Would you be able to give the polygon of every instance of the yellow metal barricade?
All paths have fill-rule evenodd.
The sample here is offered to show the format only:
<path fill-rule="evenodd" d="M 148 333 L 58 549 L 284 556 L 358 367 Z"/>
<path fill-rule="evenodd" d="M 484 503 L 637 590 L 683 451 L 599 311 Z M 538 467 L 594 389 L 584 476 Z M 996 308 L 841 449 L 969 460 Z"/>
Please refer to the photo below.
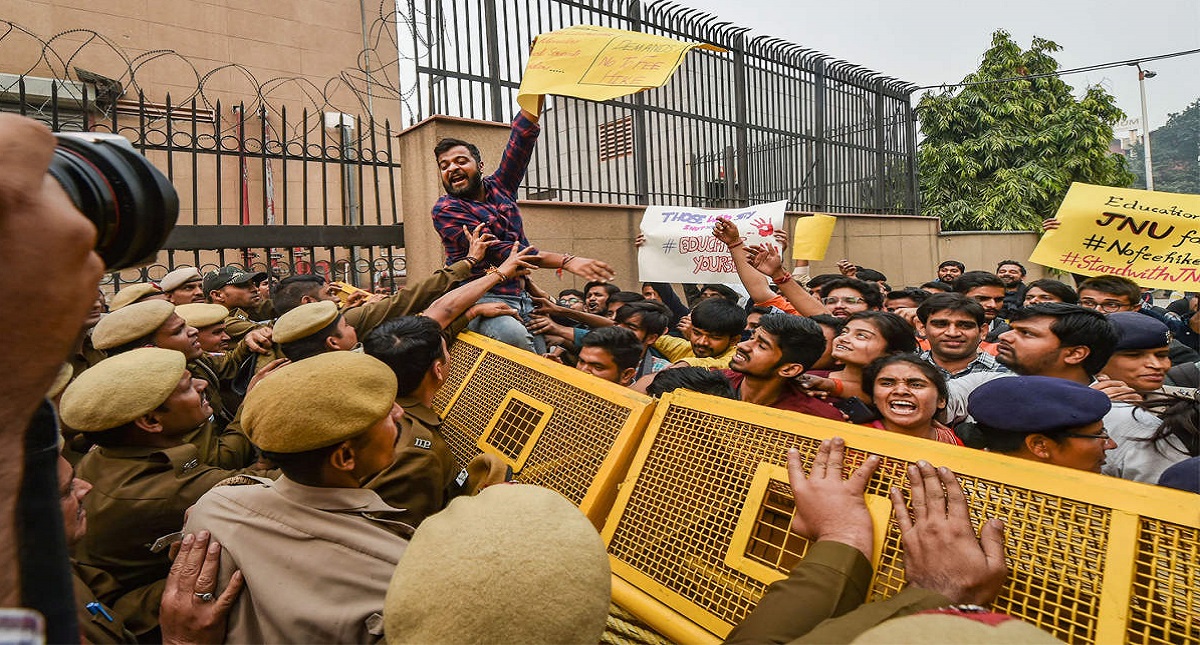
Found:
<path fill-rule="evenodd" d="M 977 525 L 990 516 L 1004 519 L 1011 577 L 992 609 L 1023 619 L 1070 643 L 1179 643 L 1200 641 L 1200 496 L 1117 479 L 688 392 L 676 392 L 660 400 L 604 530 L 614 574 L 614 601 L 666 637 L 685 643 L 716 642 L 752 610 L 770 583 L 783 577 L 805 552 L 806 541 L 787 532 L 793 505 L 785 469 L 787 448 L 797 447 L 809 465 L 822 438 L 844 436 L 852 469 L 871 453 L 885 457 L 869 486 L 867 499 L 877 534 L 872 600 L 892 596 L 905 585 L 898 534 L 886 493 L 892 485 L 906 489 L 905 468 L 919 458 L 951 468 L 959 475 Z"/>
<path fill-rule="evenodd" d="M 581 508 L 599 529 L 610 511 L 618 489 L 653 411 L 655 399 L 468 331 L 460 335 L 452 348 L 449 378 L 434 400 L 434 407 L 444 418 L 443 431 L 451 450 L 462 464 L 483 450 L 499 456 L 513 468 L 516 481 L 540 485 L 559 492 Z"/>

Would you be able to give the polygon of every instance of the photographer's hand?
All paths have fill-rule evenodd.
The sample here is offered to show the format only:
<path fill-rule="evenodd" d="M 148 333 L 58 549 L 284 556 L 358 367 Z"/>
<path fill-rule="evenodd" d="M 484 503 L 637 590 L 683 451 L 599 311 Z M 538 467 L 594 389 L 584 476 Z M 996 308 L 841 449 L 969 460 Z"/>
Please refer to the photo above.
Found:
<path fill-rule="evenodd" d="M 7 342 L 0 354 L 0 573 L 0 606 L 19 605 L 14 512 L 23 471 L 23 436 L 31 418 L 73 346 L 96 297 L 96 289 L 103 267 L 94 249 L 96 229 L 74 206 L 47 170 L 56 144 L 48 129 L 36 121 L 10 114 L 0 114 L 0 273 L 8 280 L 10 302 L 20 303 L 21 315 L 0 316 L 0 330 Z"/>

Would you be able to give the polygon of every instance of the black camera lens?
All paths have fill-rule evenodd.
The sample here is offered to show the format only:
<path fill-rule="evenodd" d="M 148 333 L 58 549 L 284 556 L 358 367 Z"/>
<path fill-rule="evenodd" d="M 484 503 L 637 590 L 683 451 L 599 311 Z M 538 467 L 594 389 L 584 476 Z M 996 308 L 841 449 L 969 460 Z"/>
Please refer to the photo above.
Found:
<path fill-rule="evenodd" d="M 58 144 L 48 172 L 57 180 L 79 210 L 96 226 L 98 234 L 96 250 L 109 270 L 114 271 L 146 264 L 154 259 L 174 226 L 179 214 L 178 195 L 167 177 L 134 149 L 123 136 L 99 133 L 57 133 Z"/>

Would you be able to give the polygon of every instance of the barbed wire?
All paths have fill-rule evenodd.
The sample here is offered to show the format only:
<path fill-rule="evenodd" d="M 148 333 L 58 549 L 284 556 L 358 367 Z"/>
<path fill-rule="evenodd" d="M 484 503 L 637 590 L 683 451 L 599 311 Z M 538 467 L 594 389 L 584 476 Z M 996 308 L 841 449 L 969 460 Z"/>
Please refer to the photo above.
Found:
<path fill-rule="evenodd" d="M 248 66 L 240 62 L 221 64 L 206 70 L 174 49 L 156 49 L 133 54 L 107 35 L 88 29 L 69 29 L 45 37 L 16 22 L 0 19 L 0 60 L 9 61 L 9 71 L 19 78 L 9 83 L 0 83 L 0 93 L 16 95 L 20 78 L 47 78 L 60 82 L 80 82 L 78 68 L 90 68 L 120 84 L 121 94 L 97 103 L 93 92 L 88 105 L 100 120 L 113 120 L 118 98 L 135 102 L 144 96 L 147 103 L 163 103 L 168 95 L 161 87 L 146 85 L 146 79 L 155 77 L 150 69 L 169 67 L 172 88 L 184 87 L 182 95 L 176 90 L 169 95 L 172 108 L 185 108 L 195 102 L 197 109 L 214 110 L 219 101 L 226 108 L 232 102 L 241 107 L 245 116 L 275 115 L 276 119 L 266 119 L 265 126 L 278 138 L 292 141 L 314 133 L 322 127 L 321 120 L 294 119 L 300 113 L 340 112 L 354 115 L 361 122 L 357 138 L 369 138 L 374 100 L 403 102 L 416 91 L 415 75 L 408 87 L 401 87 L 401 65 L 412 59 L 399 52 L 396 25 L 407 25 L 416 41 L 428 43 L 416 27 L 418 17 L 397 13 L 395 2 L 381 1 L 368 29 L 367 48 L 360 50 L 353 65 L 322 81 L 301 75 L 274 76 L 263 80 Z M 59 106 L 53 106 L 49 97 L 28 102 L 24 107 L 33 116 L 48 120 L 52 111 L 75 102 L 81 107 L 83 99 L 68 93 L 59 95 Z M 238 120 L 217 114 L 218 138 L 239 127 Z M 165 113 L 140 115 L 151 129 L 162 126 L 167 119 L 181 117 Z M 241 91 L 214 87 L 233 78 Z M 18 64 L 19 52 L 33 50 L 25 65 Z M 282 119 L 285 104 L 291 111 L 286 122 Z M 375 129 L 382 132 L 383 123 L 374 123 Z"/>

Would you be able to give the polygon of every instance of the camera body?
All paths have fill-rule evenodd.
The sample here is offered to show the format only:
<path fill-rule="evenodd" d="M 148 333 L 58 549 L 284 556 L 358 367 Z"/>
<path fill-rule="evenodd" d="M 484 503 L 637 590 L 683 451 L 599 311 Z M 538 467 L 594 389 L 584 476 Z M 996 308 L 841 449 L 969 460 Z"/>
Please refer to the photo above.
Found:
<path fill-rule="evenodd" d="M 126 138 L 114 134 L 85 132 L 81 133 L 55 133 L 58 144 L 48 172 L 61 185 L 76 207 L 95 225 L 98 232 L 96 249 L 108 270 L 115 271 L 145 264 L 153 260 L 178 220 L 179 208 L 178 195 L 168 178 L 133 148 Z"/>

